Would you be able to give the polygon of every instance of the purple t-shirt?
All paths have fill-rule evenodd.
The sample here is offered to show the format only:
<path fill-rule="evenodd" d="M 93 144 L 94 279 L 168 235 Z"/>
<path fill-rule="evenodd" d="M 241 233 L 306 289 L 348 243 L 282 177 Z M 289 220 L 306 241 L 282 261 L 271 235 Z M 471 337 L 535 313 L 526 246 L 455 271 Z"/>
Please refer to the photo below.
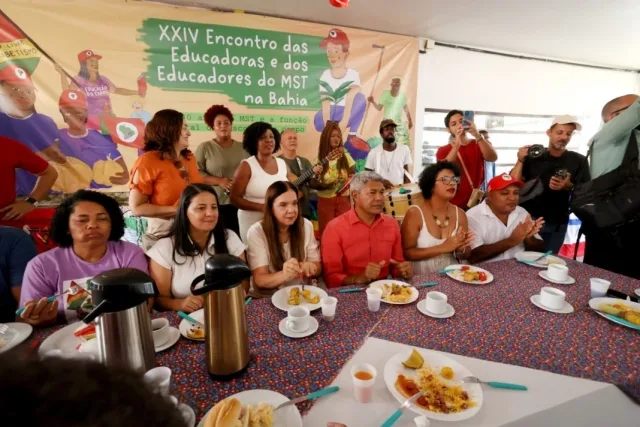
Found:
<path fill-rule="evenodd" d="M 24 119 L 11 117 L 4 113 L 0 113 L 0 136 L 12 138 L 22 143 L 35 153 L 46 149 L 53 145 L 55 140 L 58 139 L 58 129 L 54 122 L 50 117 L 38 113 L 34 113 Z M 16 172 L 16 194 L 19 196 L 29 195 L 33 189 L 37 180 L 37 177 L 19 168 Z"/>
<path fill-rule="evenodd" d="M 113 83 L 109 79 L 104 76 L 100 75 L 100 79 L 96 82 L 92 82 L 82 77 L 77 76 L 73 79 L 80 85 L 80 89 L 86 94 L 88 107 L 88 112 L 89 116 L 94 116 L 99 115 L 104 112 L 104 104 L 110 105 L 110 89 L 114 87 Z"/>
<path fill-rule="evenodd" d="M 77 285 L 84 289 L 74 295 L 66 294 L 58 297 L 58 319 L 65 319 L 70 323 L 84 317 L 93 307 L 90 296 L 86 291 L 88 280 L 105 271 L 118 268 L 136 268 L 148 274 L 148 262 L 141 248 L 131 243 L 123 241 L 114 242 L 109 240 L 106 255 L 98 262 L 93 264 L 80 259 L 74 252 L 72 247 L 64 248 L 55 248 L 41 254 L 30 261 L 27 265 L 22 283 L 20 306 L 24 306 L 26 302 L 62 293 L 73 285 Z"/>
<path fill-rule="evenodd" d="M 122 154 L 118 151 L 116 146 L 109 136 L 105 136 L 94 130 L 88 130 L 87 136 L 81 137 L 76 137 L 69 135 L 68 129 L 61 129 L 59 132 L 60 148 L 63 154 L 79 159 L 93 169 L 95 162 L 102 160 L 107 160 L 109 155 L 112 161 L 121 158 Z M 91 188 L 109 188 L 109 186 L 101 185 L 91 180 Z"/>

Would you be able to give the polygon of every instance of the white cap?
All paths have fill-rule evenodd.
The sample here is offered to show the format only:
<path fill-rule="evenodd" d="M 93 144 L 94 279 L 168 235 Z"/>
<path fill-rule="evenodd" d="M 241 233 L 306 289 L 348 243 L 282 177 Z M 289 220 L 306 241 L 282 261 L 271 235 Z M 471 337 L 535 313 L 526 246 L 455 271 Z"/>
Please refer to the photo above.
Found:
<path fill-rule="evenodd" d="M 578 122 L 576 117 L 569 115 L 560 115 L 554 117 L 551 126 L 552 127 L 557 124 L 565 125 L 566 124 L 573 124 L 576 128 L 576 130 L 581 131 L 582 127 L 580 123 Z"/>

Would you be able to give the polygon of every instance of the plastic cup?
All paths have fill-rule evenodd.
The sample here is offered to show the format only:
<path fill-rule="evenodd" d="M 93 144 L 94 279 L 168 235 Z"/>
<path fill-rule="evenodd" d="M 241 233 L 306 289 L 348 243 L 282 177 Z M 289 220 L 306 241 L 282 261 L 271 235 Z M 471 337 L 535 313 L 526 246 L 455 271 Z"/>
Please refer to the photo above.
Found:
<path fill-rule="evenodd" d="M 373 389 L 377 375 L 377 371 L 374 366 L 364 363 L 366 364 L 357 364 L 353 366 L 350 372 L 353 380 L 354 398 L 361 403 L 367 403 L 371 401 L 373 396 Z M 369 374 L 370 378 L 368 379 L 360 379 L 355 375 L 363 375 L 363 373 Z"/>
<path fill-rule="evenodd" d="M 382 294 L 382 290 L 375 288 L 370 287 L 366 290 L 368 305 L 368 307 L 371 312 L 375 312 L 379 311 L 381 302 Z"/>
<path fill-rule="evenodd" d="M 323 319 L 326 321 L 334 321 L 335 315 L 338 300 L 334 297 L 323 297 L 320 302 L 321 302 L 321 307 Z"/>
<path fill-rule="evenodd" d="M 603 279 L 595 278 L 590 278 L 591 294 L 592 298 L 604 297 L 606 294 L 611 284 L 610 282 Z"/>

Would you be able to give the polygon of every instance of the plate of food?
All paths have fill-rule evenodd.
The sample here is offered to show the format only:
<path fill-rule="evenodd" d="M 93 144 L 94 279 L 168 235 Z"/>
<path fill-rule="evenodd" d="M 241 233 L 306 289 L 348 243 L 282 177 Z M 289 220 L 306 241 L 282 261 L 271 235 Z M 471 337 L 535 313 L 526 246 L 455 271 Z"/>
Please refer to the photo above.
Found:
<path fill-rule="evenodd" d="M 464 283 L 473 284 L 487 284 L 493 281 L 494 279 L 493 275 L 486 270 L 479 267 L 466 265 L 449 265 L 445 270 L 447 275 L 453 279 Z"/>
<path fill-rule="evenodd" d="M 197 325 L 190 322 L 185 319 L 183 319 L 179 325 L 178 328 L 182 336 L 188 339 L 198 341 L 204 341 L 205 337 L 205 330 Z M 204 309 L 200 309 L 189 314 L 189 316 L 201 323 L 204 324 L 204 319 L 205 315 L 204 313 Z"/>
<path fill-rule="evenodd" d="M 38 350 L 39 356 L 83 357 L 91 359 L 97 357 L 98 351 L 95 324 L 93 323 L 86 324 L 80 321 L 66 326 L 52 334 L 43 341 Z"/>
<path fill-rule="evenodd" d="M 370 284 L 370 287 L 379 288 L 382 292 L 382 301 L 389 304 L 401 305 L 413 303 L 419 298 L 419 293 L 417 289 L 411 285 L 407 283 L 394 280 L 380 280 Z"/>
<path fill-rule="evenodd" d="M 327 292 L 320 288 L 315 286 L 305 286 L 305 291 L 302 291 L 302 285 L 296 285 L 279 289 L 272 297 L 272 302 L 279 310 L 288 311 L 291 307 L 298 306 L 302 306 L 306 307 L 311 311 L 321 308 L 320 299 L 328 296 Z"/>
<path fill-rule="evenodd" d="M 613 322 L 623 325 L 632 329 L 640 330 L 640 304 L 630 301 L 623 300 L 616 298 L 601 297 L 591 299 L 589 302 L 590 307 L 595 310 L 600 315 Z"/>
<path fill-rule="evenodd" d="M 434 351 L 421 349 L 411 349 L 394 355 L 386 364 L 384 368 L 384 378 L 386 386 L 398 402 L 402 403 L 420 391 L 425 392 L 425 396 L 420 397 L 409 409 L 414 412 L 430 419 L 455 422 L 469 419 L 478 413 L 483 403 L 483 392 L 480 384 L 460 382 L 462 378 L 473 375 L 470 371 L 459 363 L 443 354 Z"/>
<path fill-rule="evenodd" d="M 559 257 L 551 255 L 548 255 L 541 259 L 538 259 L 545 254 L 540 252 L 527 251 L 523 251 L 515 254 L 515 259 L 537 268 L 547 268 L 551 264 L 555 264 L 566 265 L 566 261 Z M 539 261 L 532 262 L 536 260 Z"/>
<path fill-rule="evenodd" d="M 7 333 L 0 335 L 0 353 L 7 352 L 11 349 L 17 346 L 26 340 L 31 334 L 33 330 L 32 326 L 26 323 L 20 322 L 14 322 L 10 323 L 5 324 L 9 329 Z"/>
<path fill-rule="evenodd" d="M 302 427 L 302 416 L 295 405 L 290 405 L 275 412 L 277 406 L 290 400 L 285 396 L 274 391 L 257 389 L 245 391 L 233 395 L 219 402 L 207 412 L 198 425 L 198 427 L 223 427 L 232 426 L 257 427 L 276 427 L 280 426 L 293 427 Z"/>

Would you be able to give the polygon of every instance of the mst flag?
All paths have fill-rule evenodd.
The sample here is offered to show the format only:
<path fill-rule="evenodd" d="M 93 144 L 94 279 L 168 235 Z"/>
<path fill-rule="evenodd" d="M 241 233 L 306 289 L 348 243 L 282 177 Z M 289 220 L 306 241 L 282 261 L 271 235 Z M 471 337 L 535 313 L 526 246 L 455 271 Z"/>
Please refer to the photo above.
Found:
<path fill-rule="evenodd" d="M 102 133 L 111 135 L 113 142 L 125 146 L 133 148 L 142 149 L 144 145 L 144 134 L 145 124 L 141 119 L 133 118 L 123 118 L 119 117 L 103 116 L 102 119 Z"/>
<path fill-rule="evenodd" d="M 11 20 L 4 12 L 0 11 L 0 70 L 11 63 L 23 68 L 32 74 L 40 61 L 41 53 L 33 44 L 29 39 Z"/>

